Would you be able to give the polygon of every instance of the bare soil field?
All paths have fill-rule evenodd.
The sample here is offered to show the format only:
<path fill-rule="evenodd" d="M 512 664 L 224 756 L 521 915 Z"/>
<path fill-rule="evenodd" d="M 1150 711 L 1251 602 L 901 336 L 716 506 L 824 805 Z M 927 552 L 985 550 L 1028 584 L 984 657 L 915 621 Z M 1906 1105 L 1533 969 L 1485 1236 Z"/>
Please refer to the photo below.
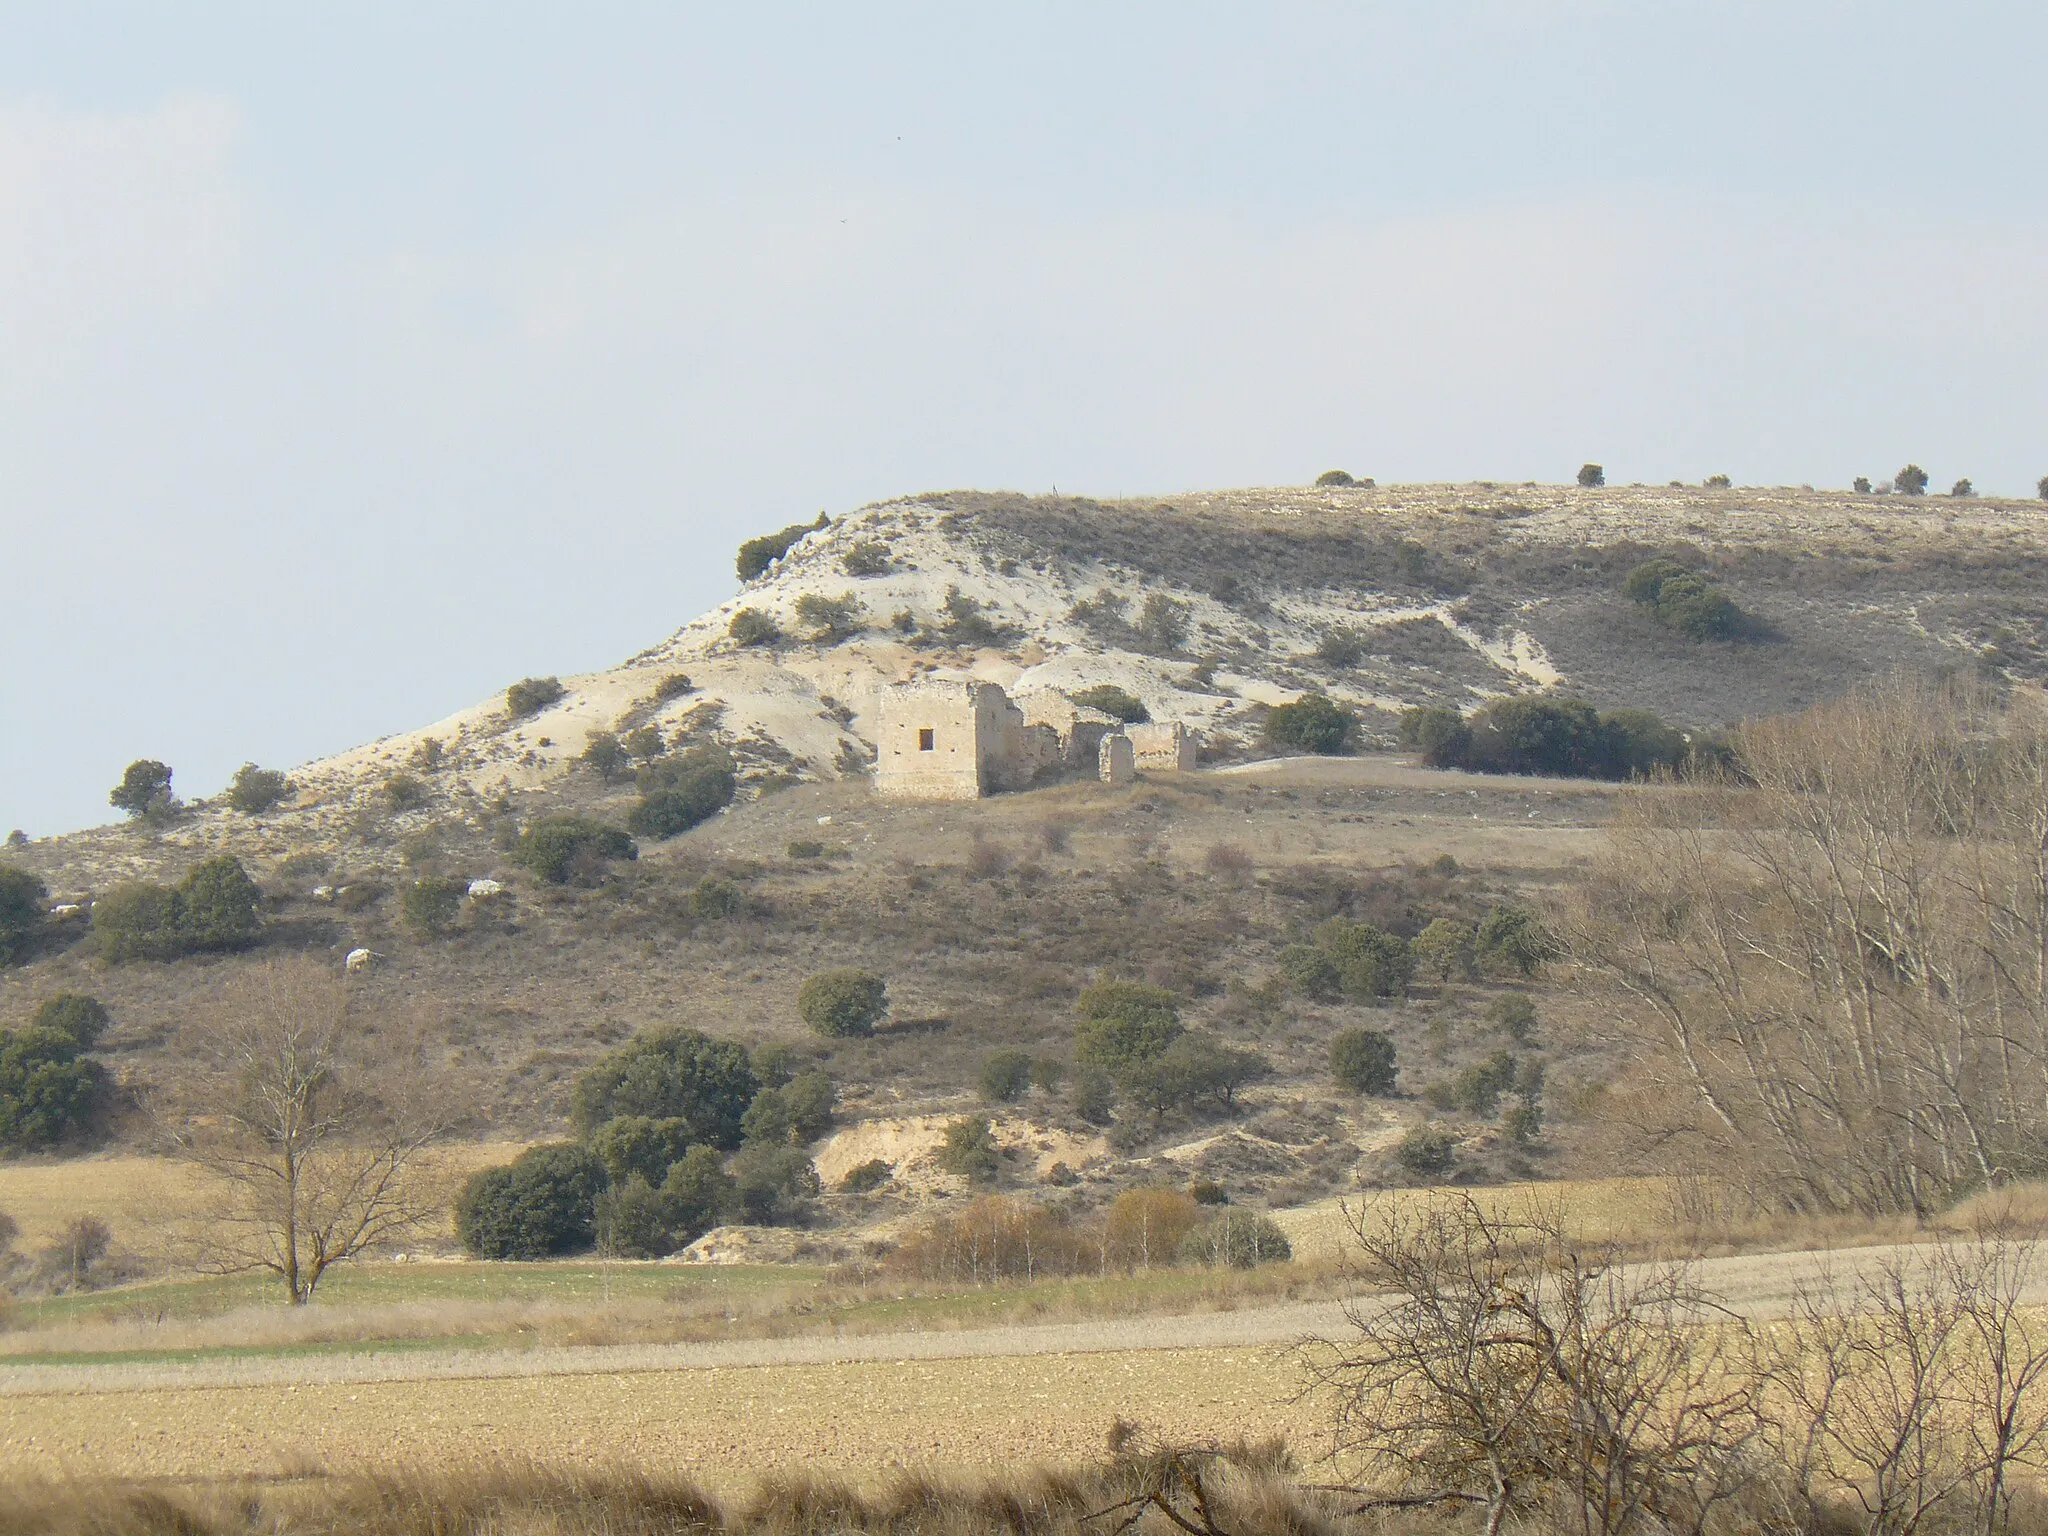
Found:
<path fill-rule="evenodd" d="M 1095 1454 L 1115 1418 L 1145 1421 L 1172 1439 L 1282 1434 L 1311 1452 L 1323 1422 L 1319 1405 L 1303 1399 L 1289 1346 L 1307 1336 L 1342 1337 L 1342 1307 L 1324 1303 L 1201 1315 L 874 1337 L 448 1357 L 388 1353 L 322 1362 L 226 1362 L 206 1367 L 25 1368 L 0 1373 L 0 1473 L 174 1478 L 272 1475 L 410 1464 L 462 1465 L 482 1457 L 682 1469 L 714 1489 L 738 1486 L 763 1466 L 798 1465 L 861 1476 L 896 1468 L 991 1469 L 1029 1461 L 1076 1462 Z M 1829 1289 L 1869 1273 L 1901 1250 L 1879 1247 L 1829 1254 L 1754 1255 L 1702 1261 L 1700 1280 L 1740 1315 L 1781 1316 L 1800 1285 Z M 2025 1299 L 2048 1301 L 2048 1272 L 2037 1273 Z"/>
<path fill-rule="evenodd" d="M 435 1380 L 145 1390 L 111 1395 L 55 1394 L 0 1398 L 0 1474 L 211 1478 L 415 1464 L 464 1464 L 487 1456 L 599 1465 L 624 1463 L 686 1471 L 715 1489 L 743 1485 L 763 1467 L 798 1466 L 859 1476 L 898 1467 L 993 1468 L 1033 1461 L 1080 1461 L 1099 1454 L 1108 1428 L 1118 1416 L 1143 1420 L 1174 1436 L 1288 1433 L 1308 1442 L 1313 1415 L 1284 1401 L 1288 1377 L 1269 1347 L 1214 1350 L 1166 1350 Z"/>

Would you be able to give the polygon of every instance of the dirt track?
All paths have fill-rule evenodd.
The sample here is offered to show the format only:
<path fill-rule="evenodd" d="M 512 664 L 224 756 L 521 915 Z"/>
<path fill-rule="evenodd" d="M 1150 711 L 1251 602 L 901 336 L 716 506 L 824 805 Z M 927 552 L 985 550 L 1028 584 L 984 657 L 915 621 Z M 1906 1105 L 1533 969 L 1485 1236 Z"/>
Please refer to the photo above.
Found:
<path fill-rule="evenodd" d="M 1341 1309 L 1322 1303 L 1210 1314 L 859 1337 L 502 1352 L 393 1353 L 163 1365 L 25 1367 L 0 1371 L 0 1474 L 82 1472 L 185 1476 L 513 1456 L 684 1466 L 714 1484 L 765 1466 L 795 1464 L 859 1471 L 913 1464 L 960 1468 L 1090 1456 L 1119 1414 L 1186 1436 L 1282 1433 L 1310 1446 L 1321 1415 L 1289 1400 L 1300 1381 L 1285 1350 L 1304 1335 L 1341 1333 Z M 1734 1309 L 1756 1318 L 1781 1314 L 1798 1283 L 1846 1282 L 1901 1250 L 1870 1249 L 1707 1260 L 1700 1278 Z M 2034 1281 L 2035 1300 L 2048 1300 L 2047 1273 Z"/>

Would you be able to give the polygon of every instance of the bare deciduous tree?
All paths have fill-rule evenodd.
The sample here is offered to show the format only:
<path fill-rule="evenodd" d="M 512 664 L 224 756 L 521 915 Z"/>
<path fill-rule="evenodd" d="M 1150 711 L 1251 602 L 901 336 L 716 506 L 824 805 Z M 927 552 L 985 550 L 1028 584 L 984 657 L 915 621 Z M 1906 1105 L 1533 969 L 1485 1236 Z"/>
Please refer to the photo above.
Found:
<path fill-rule="evenodd" d="M 1375 1293 L 1347 1306 L 1356 1336 L 1306 1347 L 1311 1389 L 1334 1398 L 1337 1450 L 1396 1471 L 1402 1492 L 1370 1492 L 1369 1506 L 1460 1502 L 1484 1505 L 1489 1536 L 1510 1516 L 1545 1504 L 1588 1536 L 1619 1536 L 1645 1528 L 1694 1534 L 1748 1480 L 1742 1453 L 1758 1429 L 1752 1379 L 1723 1355 L 1723 1315 L 1683 1265 L 1620 1266 L 1610 1251 L 1580 1249 L 1554 1215 L 1505 1221 L 1466 1196 L 1416 1210 L 1361 1208 L 1351 1214 L 1353 1237 Z"/>
<path fill-rule="evenodd" d="M 311 962 L 286 961 L 250 968 L 229 987 L 217 1011 L 192 1032 L 193 1074 L 176 1092 L 151 1105 L 167 1149 L 210 1173 L 217 1196 L 192 1253 L 197 1267 L 212 1273 L 270 1272 L 283 1282 L 295 1306 L 308 1302 L 330 1267 L 415 1229 L 438 1211 L 420 1176 L 423 1151 L 446 1132 L 455 1117 L 445 1097 L 434 1093 L 415 1052 L 387 1038 L 373 1041 L 351 1012 L 345 987 L 325 969 Z"/>
<path fill-rule="evenodd" d="M 1648 787 L 1623 796 L 1607 852 L 1563 925 L 1574 960 L 1614 982 L 1616 1024 L 1635 1052 L 1654 1042 L 1636 1083 L 1649 1141 L 1666 1168 L 1697 1161 L 1734 1177 L 1759 1203 L 1783 1209 L 1928 1214 L 1998 1174 L 2048 1167 L 2048 707 L 2031 695 L 2001 705 L 1978 688 L 1893 681 L 1800 716 L 1750 725 L 1737 734 L 1744 781 L 1686 788 Z"/>

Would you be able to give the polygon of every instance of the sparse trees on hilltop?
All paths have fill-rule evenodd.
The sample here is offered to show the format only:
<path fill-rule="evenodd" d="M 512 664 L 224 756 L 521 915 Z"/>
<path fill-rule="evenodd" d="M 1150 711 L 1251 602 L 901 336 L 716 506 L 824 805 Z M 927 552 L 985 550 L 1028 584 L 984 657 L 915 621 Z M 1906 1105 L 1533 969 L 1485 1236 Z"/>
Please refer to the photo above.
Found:
<path fill-rule="evenodd" d="M 733 615 L 728 625 L 728 635 L 735 645 L 745 648 L 772 645 L 781 638 L 781 629 L 772 616 L 752 608 L 742 608 Z"/>
<path fill-rule="evenodd" d="M 795 604 L 796 619 L 808 630 L 808 637 L 820 645 L 836 644 L 859 632 L 862 627 L 863 606 L 856 595 L 849 591 L 835 598 L 812 592 L 800 593 Z"/>
<path fill-rule="evenodd" d="M 1597 488 L 1606 485 L 1603 465 L 1591 462 L 1582 465 L 1577 474 L 1577 484 L 1584 488 Z"/>
<path fill-rule="evenodd" d="M 294 787 L 287 776 L 280 771 L 264 769 L 253 763 L 244 763 L 233 776 L 227 795 L 230 806 L 243 815 L 259 815 L 274 808 L 293 792 Z"/>
<path fill-rule="evenodd" d="M 1926 492 L 1930 478 L 1927 472 L 1915 463 L 1907 463 L 1894 478 L 1894 485 L 1899 493 L 1910 496 L 1920 496 Z"/>
<path fill-rule="evenodd" d="M 109 793 L 110 804 L 126 813 L 132 820 L 159 822 L 175 816 L 181 807 L 171 790 L 172 768 L 157 760 L 136 760 L 127 767 L 120 782 Z"/>
<path fill-rule="evenodd" d="M 432 791 L 427 783 L 410 772 L 400 771 L 388 776 L 381 787 L 384 800 L 390 812 L 395 816 L 423 806 L 431 799 Z"/>
<path fill-rule="evenodd" d="M 814 523 L 794 524 L 773 533 L 746 540 L 739 547 L 736 559 L 736 570 L 742 583 L 751 583 L 766 573 L 769 568 L 809 533 L 829 527 L 829 519 L 822 511 Z"/>
<path fill-rule="evenodd" d="M 888 574 L 893 567 L 889 545 L 878 540 L 863 540 L 852 545 L 841 557 L 841 566 L 846 574 L 859 578 L 877 577 Z"/>
<path fill-rule="evenodd" d="M 554 705 L 566 696 L 566 690 L 555 676 L 526 678 L 508 687 L 505 696 L 508 715 L 515 720 L 528 718 Z"/>

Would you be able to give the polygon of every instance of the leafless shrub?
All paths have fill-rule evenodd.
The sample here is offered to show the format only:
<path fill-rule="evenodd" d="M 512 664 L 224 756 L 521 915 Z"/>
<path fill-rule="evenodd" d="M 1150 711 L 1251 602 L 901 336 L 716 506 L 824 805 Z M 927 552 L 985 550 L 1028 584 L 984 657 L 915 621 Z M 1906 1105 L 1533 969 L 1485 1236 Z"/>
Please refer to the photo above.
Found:
<path fill-rule="evenodd" d="M 1207 851 L 1204 861 L 1208 873 L 1217 878 L 1233 882 L 1241 882 L 1252 873 L 1254 866 L 1253 856 L 1240 845 L 1233 843 L 1213 844 Z"/>
<path fill-rule="evenodd" d="M 2048 1445 L 2048 1325 L 2020 1303 L 2038 1258 L 2034 1243 L 1993 1233 L 1889 1254 L 1871 1272 L 1847 1284 L 1828 1276 L 1797 1291 L 1788 1323 L 1759 1335 L 1758 1378 L 1767 1384 L 1773 1408 L 1767 1439 L 1789 1474 L 1795 1518 L 1811 1529 L 1831 1504 L 1853 1500 L 1869 1536 L 1904 1536 L 1935 1529 L 1988 1536 L 2011 1527 L 2016 1472 L 2041 1470 Z"/>
<path fill-rule="evenodd" d="M 932 1217 L 912 1229 L 888 1262 L 896 1273 L 975 1284 L 1060 1276 L 1138 1273 L 1192 1259 L 1182 1241 L 1205 1221 L 1205 1213 L 1195 1200 L 1178 1190 L 1143 1186 L 1127 1190 L 1101 1210 L 1076 1216 L 1023 1197 L 983 1196 L 957 1210 Z"/>
<path fill-rule="evenodd" d="M 978 880 L 994 879 L 1004 874 L 1011 868 L 1012 857 L 1007 846 L 988 838 L 977 829 L 969 848 L 966 863 L 968 877 Z"/>
<path fill-rule="evenodd" d="M 1718 1343 L 1723 1314 L 1682 1264 L 1621 1268 L 1610 1251 L 1579 1249 L 1555 1215 L 1508 1221 L 1464 1197 L 1416 1208 L 1364 1206 L 1348 1214 L 1367 1280 L 1384 1294 L 1347 1305 L 1353 1336 L 1305 1347 L 1312 1391 L 1333 1399 L 1337 1449 L 1392 1475 L 1388 1487 L 1361 1487 L 1365 1509 L 1466 1504 L 1484 1507 L 1489 1536 L 1509 1517 L 1548 1509 L 1559 1524 L 1595 1536 L 1619 1536 L 1642 1529 L 1697 1534 L 1746 1482 L 1745 1455 L 1759 1428 L 1754 1388 Z"/>
<path fill-rule="evenodd" d="M 65 1225 L 38 1253 L 34 1283 L 48 1293 L 84 1292 L 128 1277 L 113 1250 L 114 1235 L 110 1226 L 96 1215 L 81 1214 Z"/>

